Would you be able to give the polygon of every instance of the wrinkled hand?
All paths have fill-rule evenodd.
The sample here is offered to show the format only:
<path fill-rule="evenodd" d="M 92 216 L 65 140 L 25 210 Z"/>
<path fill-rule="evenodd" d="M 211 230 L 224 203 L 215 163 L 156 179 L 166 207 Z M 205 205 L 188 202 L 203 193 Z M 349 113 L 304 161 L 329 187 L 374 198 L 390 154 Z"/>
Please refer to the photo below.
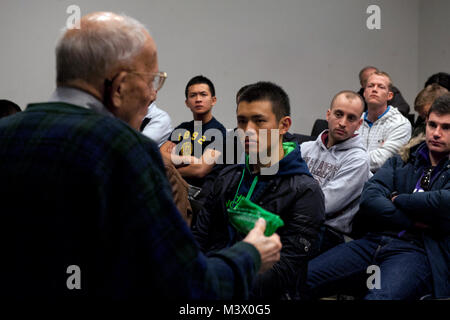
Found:
<path fill-rule="evenodd" d="M 266 271 L 270 269 L 280 258 L 280 251 L 282 247 L 280 239 L 278 235 L 274 234 L 269 237 L 265 237 L 264 233 L 266 226 L 266 222 L 263 218 L 259 218 L 254 227 L 243 240 L 244 241 L 254 245 L 260 254 L 261 260 L 261 267 L 259 271 L 261 273 Z"/>

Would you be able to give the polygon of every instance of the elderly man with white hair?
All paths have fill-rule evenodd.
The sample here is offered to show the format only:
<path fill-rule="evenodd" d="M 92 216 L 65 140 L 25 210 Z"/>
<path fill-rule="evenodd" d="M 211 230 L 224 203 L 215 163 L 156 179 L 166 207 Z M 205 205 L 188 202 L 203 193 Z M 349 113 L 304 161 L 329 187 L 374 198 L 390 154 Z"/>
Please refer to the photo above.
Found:
<path fill-rule="evenodd" d="M 103 12 L 83 16 L 80 29 L 66 30 L 56 49 L 57 67 L 57 87 L 50 102 L 29 105 L 26 111 L 0 121 L 0 193 L 2 225 L 1 240 L 2 263 L 0 269 L 4 276 L 1 295 L 16 297 L 58 297 L 69 296 L 127 298 L 133 297 L 222 299 L 247 297 L 249 288 L 257 272 L 268 269 L 278 260 L 281 244 L 277 235 L 264 237 L 265 221 L 258 221 L 255 227 L 243 241 L 208 258 L 201 254 L 188 228 L 174 204 L 157 145 L 138 131 L 149 105 L 163 84 L 165 74 L 159 72 L 155 42 L 142 24 L 126 16 Z"/>

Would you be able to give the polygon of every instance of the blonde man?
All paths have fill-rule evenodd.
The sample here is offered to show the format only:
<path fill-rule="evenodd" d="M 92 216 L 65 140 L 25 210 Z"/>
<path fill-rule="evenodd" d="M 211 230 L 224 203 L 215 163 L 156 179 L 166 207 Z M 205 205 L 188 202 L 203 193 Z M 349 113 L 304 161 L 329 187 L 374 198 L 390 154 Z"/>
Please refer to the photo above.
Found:
<path fill-rule="evenodd" d="M 385 162 L 389 158 L 397 153 L 402 146 L 408 142 L 411 136 L 411 125 L 408 119 L 403 116 L 398 110 L 387 103 L 393 97 L 391 76 L 384 72 L 374 72 L 368 79 L 366 87 L 364 91 L 364 97 L 368 107 L 367 111 L 362 116 L 363 122 L 358 132 L 362 136 L 364 144 L 369 154 L 370 160 L 370 168 L 372 172 L 376 172 Z"/>

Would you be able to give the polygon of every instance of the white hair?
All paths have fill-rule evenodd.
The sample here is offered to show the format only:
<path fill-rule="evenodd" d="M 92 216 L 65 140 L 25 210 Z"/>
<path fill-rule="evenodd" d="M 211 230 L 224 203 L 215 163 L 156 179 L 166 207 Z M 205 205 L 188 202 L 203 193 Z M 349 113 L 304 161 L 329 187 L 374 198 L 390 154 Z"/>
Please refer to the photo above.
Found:
<path fill-rule="evenodd" d="M 123 63 L 127 64 L 131 62 L 132 58 L 138 54 L 143 47 L 147 39 L 145 26 L 136 20 L 125 15 L 118 15 L 119 19 L 115 19 L 113 23 L 104 23 L 101 27 L 72 30 L 70 36 L 63 36 L 56 47 L 57 79 L 57 84 L 63 84 L 70 80 L 81 79 L 91 83 L 97 79 L 105 78 L 112 68 Z"/>

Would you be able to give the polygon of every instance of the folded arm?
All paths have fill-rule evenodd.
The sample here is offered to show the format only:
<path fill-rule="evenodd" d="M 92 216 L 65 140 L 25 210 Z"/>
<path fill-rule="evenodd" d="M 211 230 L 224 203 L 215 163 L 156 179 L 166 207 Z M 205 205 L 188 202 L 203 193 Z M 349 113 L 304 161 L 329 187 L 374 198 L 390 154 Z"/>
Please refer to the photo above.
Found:
<path fill-rule="evenodd" d="M 365 219 L 369 224 L 374 223 L 385 226 L 386 229 L 407 229 L 413 226 L 413 221 L 405 212 L 396 207 L 391 198 L 392 193 L 395 191 L 394 177 L 395 175 L 394 170 L 395 162 L 400 160 L 396 157 L 388 160 L 365 185 L 361 197 L 359 215 Z"/>
<path fill-rule="evenodd" d="M 396 207 L 405 212 L 416 220 L 425 224 L 436 230 L 438 230 L 446 234 L 450 234 L 450 186 L 447 186 L 447 189 L 423 192 L 418 192 L 410 194 L 401 194 L 396 197 L 394 201 Z"/>
<path fill-rule="evenodd" d="M 404 145 L 408 142 L 411 136 L 411 124 L 407 121 L 392 129 L 383 144 L 374 150 L 369 152 L 370 160 L 370 167 L 372 172 L 377 171 L 388 159 L 396 154 L 400 149 Z"/>

